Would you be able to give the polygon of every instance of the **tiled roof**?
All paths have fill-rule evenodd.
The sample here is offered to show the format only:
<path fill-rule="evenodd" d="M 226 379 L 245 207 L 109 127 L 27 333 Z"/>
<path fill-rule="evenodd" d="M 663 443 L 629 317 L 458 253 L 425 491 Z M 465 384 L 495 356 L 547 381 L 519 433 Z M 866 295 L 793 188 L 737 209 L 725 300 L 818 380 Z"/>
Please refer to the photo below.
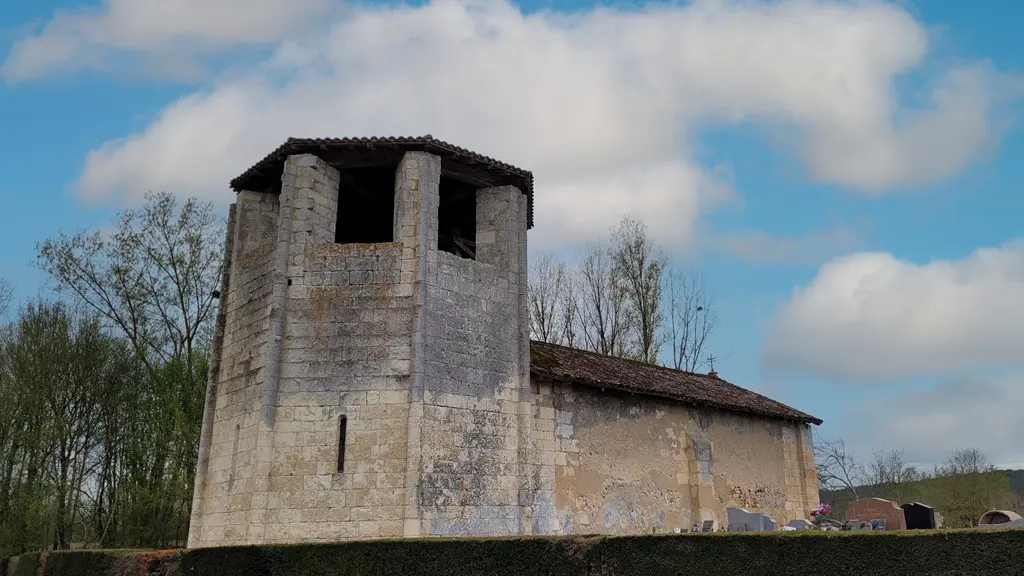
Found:
<path fill-rule="evenodd" d="M 312 138 L 290 138 L 283 144 L 232 181 L 229 186 L 236 192 L 244 190 L 262 191 L 279 185 L 284 162 L 289 155 L 309 153 L 319 155 L 325 161 L 332 165 L 331 159 L 323 156 L 332 154 L 339 155 L 358 152 L 365 153 L 421 151 L 430 152 L 441 156 L 443 160 L 459 165 L 462 171 L 472 171 L 491 185 L 514 185 L 528 197 L 528 226 L 532 228 L 534 219 L 533 202 L 533 173 L 426 135 L 419 137 Z"/>
<path fill-rule="evenodd" d="M 533 340 L 531 344 L 531 374 L 536 377 L 675 400 L 686 403 L 777 418 L 801 421 L 820 425 L 822 420 L 730 383 L 714 375 L 691 373 Z"/>

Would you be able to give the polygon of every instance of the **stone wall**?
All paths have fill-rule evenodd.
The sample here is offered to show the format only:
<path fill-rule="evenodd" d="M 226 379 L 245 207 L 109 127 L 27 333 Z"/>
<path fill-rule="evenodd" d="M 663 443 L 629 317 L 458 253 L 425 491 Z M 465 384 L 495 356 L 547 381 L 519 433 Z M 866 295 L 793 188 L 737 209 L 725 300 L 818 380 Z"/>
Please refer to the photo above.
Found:
<path fill-rule="evenodd" d="M 426 219 L 432 224 L 423 240 L 426 247 L 423 292 L 425 307 L 422 349 L 423 364 L 422 387 L 414 386 L 414 397 L 422 402 L 422 418 L 419 422 L 420 446 L 420 470 L 417 485 L 419 515 L 418 526 L 411 522 L 406 535 L 490 536 L 523 534 L 529 530 L 531 505 L 529 487 L 524 484 L 529 457 L 528 448 L 530 419 L 525 264 L 527 216 L 526 196 L 513 187 L 481 189 L 477 193 L 475 261 L 437 250 L 436 208 L 440 185 L 440 160 L 437 156 L 408 154 L 399 175 L 406 182 L 410 172 L 416 172 L 422 206 L 431 211 Z"/>
<path fill-rule="evenodd" d="M 223 316 L 223 329 L 215 356 L 216 380 L 211 390 L 216 398 L 211 403 L 208 399 L 201 442 L 206 449 L 198 467 L 189 542 L 244 542 L 248 540 L 247 527 L 251 520 L 249 514 L 252 491 L 252 467 L 262 386 L 265 375 L 273 265 L 277 240 L 279 204 L 277 195 L 241 192 L 232 211 L 236 215 L 229 224 L 228 251 L 219 314 Z"/>
<path fill-rule="evenodd" d="M 292 156 L 285 162 L 280 196 L 240 194 L 235 227 L 232 273 L 237 279 L 224 289 L 225 330 L 221 370 L 211 389 L 216 397 L 208 439 L 209 471 L 199 474 L 191 546 L 336 540 L 423 535 L 510 535 L 530 532 L 533 410 L 530 402 L 526 302 L 526 197 L 514 187 L 490 188 L 477 191 L 477 259 L 464 259 L 437 249 L 440 157 L 411 151 L 396 169 L 393 243 L 335 245 L 339 172 L 313 155 Z M 344 471 L 338 471 L 341 418 L 346 426 Z"/>
<path fill-rule="evenodd" d="M 296 166 L 291 187 L 287 164 L 282 196 L 294 195 L 293 229 L 288 261 L 288 298 L 281 369 L 267 490 L 264 542 L 318 541 L 401 536 L 403 531 L 412 331 L 413 327 L 412 285 L 400 282 L 404 251 L 401 243 L 334 245 L 338 182 L 338 172 L 313 156 L 300 156 L 288 160 Z M 343 473 L 339 471 L 340 422 L 344 416 L 346 431 Z"/>
<path fill-rule="evenodd" d="M 549 389 L 554 418 L 555 472 L 555 507 L 558 533 L 592 533 L 625 534 L 684 531 L 706 519 L 726 525 L 726 507 L 742 507 L 771 514 L 782 523 L 795 518 L 804 518 L 818 502 L 813 456 L 810 452 L 810 429 L 804 424 L 686 406 L 653 398 L 597 390 L 572 384 L 539 384 L 542 392 Z"/>

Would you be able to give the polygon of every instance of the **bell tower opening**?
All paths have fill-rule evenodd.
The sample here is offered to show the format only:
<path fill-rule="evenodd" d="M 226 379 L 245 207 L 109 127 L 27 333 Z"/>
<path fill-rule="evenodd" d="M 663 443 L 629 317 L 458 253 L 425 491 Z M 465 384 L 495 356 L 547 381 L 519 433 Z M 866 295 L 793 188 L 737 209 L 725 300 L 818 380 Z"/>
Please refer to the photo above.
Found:
<path fill-rule="evenodd" d="M 438 233 L 438 249 L 471 260 L 476 260 L 476 233 L 477 229 L 476 214 L 476 187 L 449 177 L 441 176 L 439 186 Z"/>
<path fill-rule="evenodd" d="M 335 242 L 342 244 L 369 244 L 393 242 L 393 230 L 395 187 L 395 166 L 379 166 L 348 169 L 340 171 L 335 236 Z"/>

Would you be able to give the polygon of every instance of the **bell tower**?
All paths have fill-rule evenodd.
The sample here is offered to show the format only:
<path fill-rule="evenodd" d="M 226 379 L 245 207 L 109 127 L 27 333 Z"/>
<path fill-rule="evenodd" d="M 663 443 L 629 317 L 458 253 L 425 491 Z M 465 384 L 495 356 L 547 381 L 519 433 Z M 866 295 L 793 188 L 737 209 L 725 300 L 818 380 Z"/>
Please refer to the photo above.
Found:
<path fill-rule="evenodd" d="M 239 196 L 230 209 L 221 295 L 199 453 L 189 546 L 340 540 L 377 537 L 529 534 L 533 504 L 532 392 L 529 381 L 526 237 L 532 222 L 532 174 L 427 136 L 418 138 L 291 139 L 230 183 Z"/>

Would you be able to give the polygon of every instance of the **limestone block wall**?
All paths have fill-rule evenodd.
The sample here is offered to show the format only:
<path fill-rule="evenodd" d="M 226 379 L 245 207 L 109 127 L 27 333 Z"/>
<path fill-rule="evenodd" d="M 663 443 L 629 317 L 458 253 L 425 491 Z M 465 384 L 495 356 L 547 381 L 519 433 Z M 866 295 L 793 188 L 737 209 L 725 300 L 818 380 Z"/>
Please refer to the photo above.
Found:
<path fill-rule="evenodd" d="M 276 195 L 241 192 L 231 210 L 234 215 L 229 221 L 224 275 L 222 280 L 218 331 L 211 368 L 213 381 L 204 419 L 201 455 L 198 467 L 189 542 L 198 544 L 204 542 L 240 543 L 248 540 L 249 511 L 252 493 L 252 467 L 261 390 L 265 375 L 273 265 L 277 239 L 279 203 Z"/>
<path fill-rule="evenodd" d="M 513 535 L 532 531 L 535 493 L 552 500 L 553 480 L 544 485 L 534 453 L 535 415 L 529 384 L 526 293 L 526 197 L 511 186 L 477 191 L 477 258 L 469 261 L 437 249 L 441 159 L 428 153 L 409 152 L 396 170 L 393 243 L 335 245 L 339 173 L 314 155 L 291 156 L 285 161 L 280 196 L 240 194 L 234 229 L 230 286 L 225 284 L 223 345 L 214 352 L 223 362 L 210 388 L 215 399 L 202 437 L 210 465 L 199 471 L 189 546 L 316 541 L 423 535 Z M 548 449 L 548 476 L 552 479 L 554 453 Z M 338 468 L 343 445 L 344 469 Z"/>
<path fill-rule="evenodd" d="M 337 245 L 333 244 L 339 173 L 315 157 L 296 157 L 294 231 L 288 259 L 288 300 L 272 456 L 267 489 L 264 542 L 331 541 L 347 539 L 402 536 L 408 460 L 407 439 L 414 307 L 412 282 L 402 283 L 404 246 L 397 243 Z M 340 428 L 345 419 L 344 468 L 339 472 Z M 282 195 L 291 193 L 286 180 Z"/>
<path fill-rule="evenodd" d="M 816 491 L 812 494 L 807 486 L 816 486 L 808 425 L 689 406 L 653 398 L 616 393 L 561 383 L 537 383 L 542 393 L 549 389 L 554 421 L 555 524 L 559 533 L 591 533 L 630 534 L 687 530 L 704 520 L 716 520 L 721 527 L 727 523 L 726 507 L 744 507 L 771 514 L 782 524 L 793 518 L 804 518 L 818 502 Z M 545 400 L 538 400 L 538 415 L 543 415 Z"/>
<path fill-rule="evenodd" d="M 402 243 L 334 245 L 339 173 L 313 155 L 289 157 L 285 163 L 280 196 L 240 194 L 235 229 L 231 285 L 224 288 L 225 331 L 221 366 L 214 390 L 216 410 L 206 410 L 213 421 L 209 435 L 209 471 L 200 471 L 189 546 L 337 540 L 402 535 L 405 509 L 410 383 L 414 310 L 411 256 Z M 338 472 L 342 416 L 345 420 L 344 469 Z"/>
<path fill-rule="evenodd" d="M 535 535 L 572 533 L 570 528 L 567 532 L 565 526 L 571 526 L 572 519 L 570 510 L 566 505 L 563 497 L 561 510 L 556 508 L 556 479 L 557 463 L 567 463 L 569 454 L 573 453 L 576 447 L 561 443 L 556 436 L 559 423 L 554 405 L 555 400 L 553 384 L 549 382 L 531 381 L 532 396 L 530 424 L 528 434 L 529 438 L 524 442 L 530 449 L 529 456 L 531 465 L 528 469 L 528 485 L 531 489 L 532 521 L 529 532 Z M 567 414 L 563 412 L 561 416 L 563 423 Z"/>
<path fill-rule="evenodd" d="M 424 304 L 423 338 L 413 355 L 422 359 L 422 376 L 413 387 L 414 400 L 422 402 L 422 416 L 414 433 L 419 435 L 419 467 L 416 499 L 418 518 L 409 516 L 406 535 L 513 535 L 530 533 L 533 491 L 527 480 L 531 457 L 528 446 L 532 416 L 529 388 L 525 261 L 527 218 L 526 197 L 514 187 L 480 189 L 477 193 L 476 231 L 477 258 L 470 261 L 437 249 L 436 209 L 440 178 L 440 159 L 434 155 L 408 155 L 399 174 L 408 181 L 410 171 L 416 174 L 421 201 L 428 224 L 421 293 Z"/>

